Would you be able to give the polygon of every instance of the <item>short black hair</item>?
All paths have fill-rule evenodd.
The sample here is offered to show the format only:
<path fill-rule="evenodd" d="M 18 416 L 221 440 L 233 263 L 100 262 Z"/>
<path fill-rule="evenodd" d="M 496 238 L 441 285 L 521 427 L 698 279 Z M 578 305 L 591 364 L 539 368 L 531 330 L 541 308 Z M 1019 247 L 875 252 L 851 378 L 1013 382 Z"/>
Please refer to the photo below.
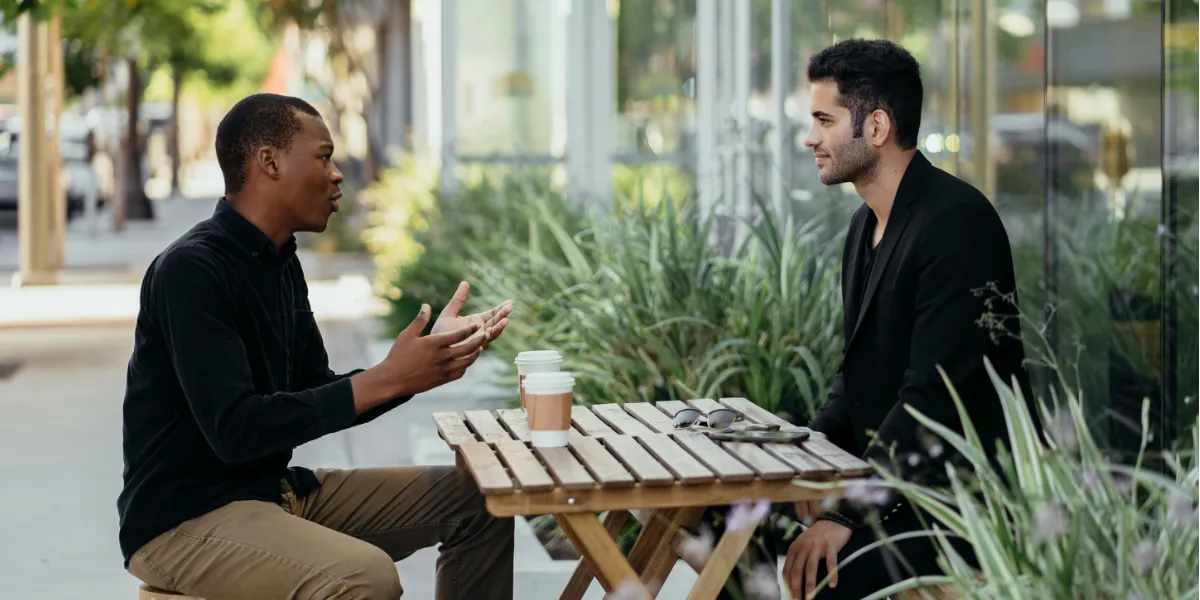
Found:
<path fill-rule="evenodd" d="M 226 194 L 239 192 L 246 180 L 248 163 L 255 150 L 264 146 L 272 146 L 285 150 L 290 149 L 293 137 L 302 128 L 297 113 L 320 117 L 318 111 L 306 101 L 293 97 L 267 93 L 260 93 L 246 97 L 235 104 L 223 118 L 217 128 L 215 146 L 218 162 L 224 178 Z"/>
<path fill-rule="evenodd" d="M 923 93 L 919 64 L 909 52 L 894 42 L 883 40 L 847 39 L 825 48 L 810 59 L 807 69 L 808 80 L 812 82 L 831 80 L 837 83 L 839 94 L 839 104 L 851 111 L 854 137 L 862 136 L 865 116 L 877 109 L 885 110 L 895 123 L 897 144 L 904 150 L 916 148 L 920 125 Z"/>

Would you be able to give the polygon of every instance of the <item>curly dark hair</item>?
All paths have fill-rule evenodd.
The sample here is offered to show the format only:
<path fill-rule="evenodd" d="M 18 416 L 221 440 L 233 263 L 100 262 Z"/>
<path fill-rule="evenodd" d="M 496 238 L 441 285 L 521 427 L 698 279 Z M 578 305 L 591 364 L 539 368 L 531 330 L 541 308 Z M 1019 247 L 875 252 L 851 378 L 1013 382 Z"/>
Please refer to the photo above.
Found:
<path fill-rule="evenodd" d="M 846 39 L 826 48 L 812 57 L 807 68 L 807 75 L 810 82 L 827 81 L 836 82 L 839 90 L 839 105 L 849 109 L 852 115 L 853 133 L 856 138 L 862 135 L 865 117 L 874 110 L 883 109 L 895 123 L 897 143 L 902 150 L 916 148 L 920 124 L 923 95 L 919 64 L 909 52 L 895 43 L 885 40 Z"/>
<path fill-rule="evenodd" d="M 246 180 L 248 162 L 256 149 L 266 146 L 271 146 L 285 150 L 290 149 L 293 137 L 302 128 L 297 113 L 320 117 L 318 111 L 307 102 L 299 98 L 267 93 L 260 93 L 246 97 L 235 104 L 223 118 L 217 128 L 215 147 L 218 162 L 222 172 L 227 194 L 239 192 Z"/>

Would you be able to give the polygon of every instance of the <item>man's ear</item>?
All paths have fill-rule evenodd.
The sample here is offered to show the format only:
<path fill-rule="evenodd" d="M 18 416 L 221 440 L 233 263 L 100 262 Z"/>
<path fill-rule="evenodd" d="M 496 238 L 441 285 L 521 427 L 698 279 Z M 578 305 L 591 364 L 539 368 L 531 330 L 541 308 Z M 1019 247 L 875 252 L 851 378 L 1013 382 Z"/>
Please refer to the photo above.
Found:
<path fill-rule="evenodd" d="M 271 179 L 278 180 L 280 177 L 280 153 L 278 149 L 271 146 L 262 146 L 256 150 L 253 157 L 254 167 Z"/>
<path fill-rule="evenodd" d="M 864 134 L 870 144 L 875 147 L 882 147 L 886 142 L 891 133 L 892 126 L 892 122 L 887 113 L 883 110 L 878 109 L 873 111 L 867 116 L 864 128 Z"/>

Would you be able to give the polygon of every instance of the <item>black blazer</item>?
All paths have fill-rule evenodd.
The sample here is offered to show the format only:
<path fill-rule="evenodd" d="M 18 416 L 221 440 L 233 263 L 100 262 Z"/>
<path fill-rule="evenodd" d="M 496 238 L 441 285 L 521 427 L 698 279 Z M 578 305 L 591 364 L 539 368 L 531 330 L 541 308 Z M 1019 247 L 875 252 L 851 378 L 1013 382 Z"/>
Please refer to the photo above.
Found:
<path fill-rule="evenodd" d="M 903 176 L 868 279 L 861 276 L 877 218 L 865 203 L 853 216 L 845 245 L 842 276 L 845 350 L 828 399 L 813 420 L 810 428 L 825 433 L 834 443 L 853 453 L 890 466 L 889 445 L 904 466 L 909 452 L 929 453 L 918 423 L 904 408 L 905 403 L 960 432 L 960 419 L 937 367 L 942 367 L 962 399 L 982 439 L 991 447 L 996 438 L 1007 438 L 1003 410 L 983 364 L 986 356 L 1007 383 L 1016 375 L 1035 419 L 1015 306 L 989 293 L 978 292 L 991 284 L 1016 299 L 1014 270 L 1008 237 L 996 210 L 983 194 L 965 182 L 937 168 L 918 151 Z M 997 335 L 979 323 L 985 313 L 1004 314 L 1008 335 Z"/>

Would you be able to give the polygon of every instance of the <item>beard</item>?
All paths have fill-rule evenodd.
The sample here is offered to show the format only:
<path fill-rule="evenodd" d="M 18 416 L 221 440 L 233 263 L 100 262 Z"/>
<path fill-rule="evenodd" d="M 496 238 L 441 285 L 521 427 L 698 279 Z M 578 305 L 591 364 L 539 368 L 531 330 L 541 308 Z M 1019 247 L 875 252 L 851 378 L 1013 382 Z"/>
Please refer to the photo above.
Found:
<path fill-rule="evenodd" d="M 864 137 L 853 137 L 839 145 L 831 148 L 826 152 L 829 164 L 825 169 L 819 172 L 819 180 L 826 185 L 833 185 L 850 182 L 856 182 L 864 176 L 872 173 L 878 160 L 878 155 L 871 151 Z"/>

